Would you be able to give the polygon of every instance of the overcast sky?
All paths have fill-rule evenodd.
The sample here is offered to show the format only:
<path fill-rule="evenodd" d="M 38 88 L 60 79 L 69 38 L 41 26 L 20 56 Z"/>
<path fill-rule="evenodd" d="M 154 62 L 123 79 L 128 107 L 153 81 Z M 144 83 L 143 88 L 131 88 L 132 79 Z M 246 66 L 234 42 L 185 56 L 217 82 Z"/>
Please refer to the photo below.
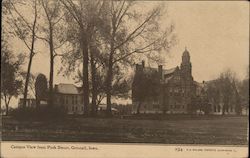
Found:
<path fill-rule="evenodd" d="M 167 57 L 167 63 L 163 66 L 168 68 L 180 65 L 181 60 L 181 56 L 186 46 L 190 53 L 193 70 L 192 71 L 194 80 L 198 81 L 209 80 L 213 79 L 219 75 L 219 73 L 228 68 L 229 68 L 236 72 L 239 78 L 243 79 L 246 75 L 249 64 L 249 3 L 246 1 L 224 1 L 226 2 L 218 1 L 208 1 L 204 2 L 198 1 L 172 1 L 166 2 L 168 9 L 168 17 L 166 14 L 166 19 L 172 21 L 175 25 L 178 40 L 178 44 L 172 49 L 170 54 Z M 49 79 L 49 50 L 46 48 L 43 53 L 39 54 L 34 57 L 32 71 L 34 73 L 44 73 Z M 73 79 L 62 77 L 64 76 L 55 74 L 55 78 L 54 80 L 55 84 L 60 83 L 74 83 Z M 16 41 L 15 40 L 13 48 L 19 51 L 24 47 L 23 43 Z M 55 73 L 60 69 L 60 60 L 56 59 Z M 157 3 L 158 2 L 146 1 L 142 3 L 149 3 Z"/>

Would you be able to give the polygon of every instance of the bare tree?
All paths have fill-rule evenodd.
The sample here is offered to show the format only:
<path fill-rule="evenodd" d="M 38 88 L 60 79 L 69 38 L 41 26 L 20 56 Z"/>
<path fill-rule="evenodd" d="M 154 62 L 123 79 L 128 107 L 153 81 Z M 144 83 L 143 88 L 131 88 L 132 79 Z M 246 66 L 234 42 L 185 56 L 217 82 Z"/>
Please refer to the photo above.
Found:
<path fill-rule="evenodd" d="M 112 83 L 114 75 L 114 65 L 127 62 L 131 62 L 135 54 L 147 54 L 149 58 L 153 54 L 157 54 L 163 49 L 168 50 L 173 44 L 174 39 L 173 32 L 173 25 L 172 25 L 164 30 L 160 30 L 159 23 L 164 8 L 160 5 L 147 12 L 140 13 L 133 8 L 136 2 L 128 1 L 115 1 L 111 0 L 105 2 L 106 15 L 104 15 L 104 25 L 99 25 L 107 44 L 108 52 L 107 71 L 106 80 L 106 86 L 107 108 L 107 115 L 111 115 L 111 107 Z"/>
<path fill-rule="evenodd" d="M 56 53 L 56 50 L 60 48 L 62 45 L 66 43 L 66 40 L 64 40 L 64 35 L 63 31 L 64 31 L 63 27 L 60 23 L 64 17 L 64 15 L 61 11 L 61 4 L 59 0 L 49 1 L 51 0 L 41 0 L 39 1 L 42 7 L 44 12 L 45 24 L 43 28 L 42 29 L 45 35 L 44 40 L 49 46 L 50 58 L 50 67 L 49 86 L 49 93 L 48 104 L 52 106 L 53 104 L 53 88 L 54 68 L 54 60 L 56 56 L 63 55 Z"/>
<path fill-rule="evenodd" d="M 8 3 L 10 6 L 10 11 L 9 9 L 12 19 L 11 17 L 10 22 L 13 27 L 15 36 L 16 36 L 21 40 L 22 40 L 25 45 L 28 49 L 30 53 L 29 54 L 29 59 L 25 84 L 24 92 L 23 97 L 24 95 L 24 102 L 23 100 L 24 107 L 26 106 L 26 102 L 27 98 L 30 75 L 32 63 L 33 58 L 35 54 L 35 42 L 38 37 L 37 34 L 37 25 L 38 15 L 37 0 L 32 0 L 25 3 L 30 3 L 32 7 L 33 18 L 32 22 L 30 22 L 21 14 L 15 5 L 11 0 L 9 0 Z"/>
<path fill-rule="evenodd" d="M 82 70 L 83 76 L 83 87 L 84 113 L 87 114 L 89 113 L 89 72 L 88 68 L 89 60 L 89 47 L 95 27 L 96 23 L 98 20 L 98 16 L 100 12 L 100 8 L 102 7 L 102 2 L 100 1 L 91 1 L 89 0 L 85 1 L 79 0 L 75 1 L 71 0 L 60 0 L 64 7 L 67 11 L 69 21 L 76 23 L 75 27 L 77 27 L 79 31 L 78 32 L 78 41 L 80 50 L 82 53 L 83 62 L 82 67 L 83 65 L 83 72 Z"/>

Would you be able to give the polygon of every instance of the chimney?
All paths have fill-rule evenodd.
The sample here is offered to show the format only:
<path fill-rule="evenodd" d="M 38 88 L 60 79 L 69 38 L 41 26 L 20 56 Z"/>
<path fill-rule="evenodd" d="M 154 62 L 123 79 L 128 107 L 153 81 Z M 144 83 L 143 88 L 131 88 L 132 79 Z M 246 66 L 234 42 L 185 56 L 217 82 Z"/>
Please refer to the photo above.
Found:
<path fill-rule="evenodd" d="M 142 60 L 142 65 L 143 69 L 145 66 L 145 62 L 146 61 Z"/>
<path fill-rule="evenodd" d="M 163 71 L 163 66 L 162 65 L 158 65 L 158 72 L 161 80 L 163 73 L 162 75 Z"/>

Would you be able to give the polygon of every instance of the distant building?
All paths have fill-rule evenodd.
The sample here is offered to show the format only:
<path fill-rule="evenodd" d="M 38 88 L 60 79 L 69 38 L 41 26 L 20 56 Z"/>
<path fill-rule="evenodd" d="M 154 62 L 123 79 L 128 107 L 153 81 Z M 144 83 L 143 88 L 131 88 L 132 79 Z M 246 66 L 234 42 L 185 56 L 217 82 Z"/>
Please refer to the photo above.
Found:
<path fill-rule="evenodd" d="M 32 98 L 27 98 L 25 107 L 30 107 L 35 108 L 36 106 L 36 99 Z M 20 108 L 24 106 L 24 99 L 22 98 L 20 98 L 18 103 L 18 107 Z"/>
<path fill-rule="evenodd" d="M 106 104 L 100 104 L 98 107 L 98 114 L 102 114 L 105 115 L 106 114 L 107 106 Z M 119 111 L 115 108 L 111 107 L 111 111 L 113 115 L 114 113 L 114 115 L 119 113 Z"/>
<path fill-rule="evenodd" d="M 132 113 L 168 113 L 172 114 L 181 113 L 191 113 L 202 114 L 207 113 L 218 114 L 222 114 L 222 101 L 220 100 L 218 104 L 209 98 L 207 90 L 209 85 L 211 85 L 213 81 L 211 81 L 200 83 L 193 80 L 192 71 L 192 65 L 190 59 L 190 55 L 186 48 L 184 52 L 183 52 L 181 65 L 170 69 L 163 69 L 163 65 L 159 65 L 158 68 L 145 67 L 145 63 L 143 60 L 141 64 L 136 64 L 135 74 L 132 86 Z M 235 114 L 236 104 L 235 100 L 227 109 L 225 114 Z M 152 84 L 146 83 L 142 86 L 143 81 L 147 79 L 150 81 L 154 80 L 153 87 L 154 88 L 148 89 L 146 88 L 152 86 Z M 146 91 L 150 91 L 150 95 L 142 99 L 139 95 L 148 95 Z M 219 99 L 223 99 L 220 96 Z"/>
<path fill-rule="evenodd" d="M 66 110 L 68 114 L 83 114 L 84 110 L 83 101 L 83 93 L 80 87 L 78 87 L 73 84 L 65 84 L 59 83 L 61 84 L 55 85 L 54 92 L 55 90 L 54 99 L 54 103 L 55 105 L 60 106 Z"/>

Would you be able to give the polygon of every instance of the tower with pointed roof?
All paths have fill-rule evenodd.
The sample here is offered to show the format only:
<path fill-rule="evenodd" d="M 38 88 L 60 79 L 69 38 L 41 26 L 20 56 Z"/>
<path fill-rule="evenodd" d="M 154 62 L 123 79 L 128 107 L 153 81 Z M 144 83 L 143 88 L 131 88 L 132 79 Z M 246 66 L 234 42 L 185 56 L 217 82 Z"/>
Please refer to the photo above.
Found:
<path fill-rule="evenodd" d="M 185 50 L 183 53 L 182 58 L 181 69 L 182 75 L 185 79 L 189 80 L 191 79 L 192 81 L 192 65 L 190 59 L 190 54 L 187 49 L 186 47 Z"/>

